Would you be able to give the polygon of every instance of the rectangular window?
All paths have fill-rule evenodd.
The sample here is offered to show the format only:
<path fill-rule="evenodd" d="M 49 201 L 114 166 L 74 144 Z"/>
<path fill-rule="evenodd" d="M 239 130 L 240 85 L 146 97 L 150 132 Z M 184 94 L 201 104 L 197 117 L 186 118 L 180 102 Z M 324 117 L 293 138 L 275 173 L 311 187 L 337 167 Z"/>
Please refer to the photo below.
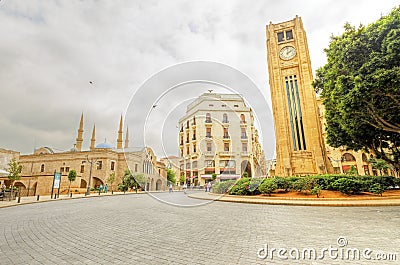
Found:
<path fill-rule="evenodd" d="M 115 162 L 113 161 L 111 161 L 111 170 L 115 170 Z"/>
<path fill-rule="evenodd" d="M 293 39 L 293 35 L 292 30 L 289 30 L 285 32 L 286 34 L 286 40 L 290 40 Z"/>
<path fill-rule="evenodd" d="M 70 168 L 71 167 L 65 167 L 65 171 L 68 172 L 69 172 Z"/>
<path fill-rule="evenodd" d="M 210 152 L 212 151 L 212 147 L 211 143 L 207 143 L 207 151 Z"/>
<path fill-rule="evenodd" d="M 245 128 L 241 128 L 241 139 L 247 139 L 246 129 Z"/>
<path fill-rule="evenodd" d="M 293 147 L 295 151 L 300 150 L 306 150 L 306 142 L 305 138 L 303 122 L 302 117 L 302 112 L 300 103 L 300 99 L 298 86 L 296 74 L 292 76 L 285 77 L 285 84 L 286 88 L 287 100 L 289 115 L 289 120 L 290 124 Z"/>
<path fill-rule="evenodd" d="M 196 144 L 193 144 L 193 151 L 195 154 L 196 150 Z"/>
<path fill-rule="evenodd" d="M 224 143 L 224 150 L 225 152 L 229 152 L 229 143 Z"/>
<path fill-rule="evenodd" d="M 190 152 L 190 149 L 188 145 L 186 152 L 187 150 L 187 154 L 191 153 Z"/>
<path fill-rule="evenodd" d="M 236 104 L 233 106 L 237 108 L 240 106 Z"/>
<path fill-rule="evenodd" d="M 186 164 L 186 169 L 190 169 L 191 167 L 190 166 L 190 162 L 189 162 L 187 163 Z"/>
<path fill-rule="evenodd" d="M 97 164 L 97 169 L 100 170 L 102 169 L 102 161 L 98 161 Z"/>
<path fill-rule="evenodd" d="M 277 34 L 278 42 L 281 42 L 285 40 L 284 37 L 284 32 L 278 32 Z"/>
<path fill-rule="evenodd" d="M 135 172 L 138 172 L 138 164 L 135 164 Z"/>
<path fill-rule="evenodd" d="M 80 169 L 80 173 L 84 173 L 84 165 L 81 165 Z"/>
<path fill-rule="evenodd" d="M 206 128 L 206 136 L 207 138 L 211 138 L 211 128 Z"/>
<path fill-rule="evenodd" d="M 60 170 L 61 173 L 64 172 L 64 167 L 61 167 Z"/>
<path fill-rule="evenodd" d="M 219 166 L 222 168 L 235 168 L 236 166 L 236 162 L 233 160 L 220 160 L 220 162 Z"/>
<path fill-rule="evenodd" d="M 193 161 L 192 163 L 192 167 L 193 169 L 197 169 L 197 161 Z"/>
<path fill-rule="evenodd" d="M 242 152 L 247 152 L 247 143 L 242 143 Z"/>
<path fill-rule="evenodd" d="M 213 160 L 205 160 L 204 162 L 204 166 L 207 167 L 215 167 L 215 161 Z"/>
<path fill-rule="evenodd" d="M 277 34 L 278 42 L 282 42 L 286 40 L 292 40 L 293 38 L 293 34 L 292 30 L 285 30 L 287 31 L 278 32 Z"/>

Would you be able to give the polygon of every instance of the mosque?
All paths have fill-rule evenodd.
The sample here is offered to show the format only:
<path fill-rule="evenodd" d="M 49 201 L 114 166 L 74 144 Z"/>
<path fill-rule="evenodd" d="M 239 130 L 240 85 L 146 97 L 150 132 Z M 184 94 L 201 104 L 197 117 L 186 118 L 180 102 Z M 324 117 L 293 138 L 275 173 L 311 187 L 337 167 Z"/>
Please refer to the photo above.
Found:
<path fill-rule="evenodd" d="M 15 186 L 21 191 L 22 195 L 44 195 L 51 194 L 54 175 L 55 171 L 61 173 L 61 178 L 60 193 L 67 193 L 70 184 L 67 177 L 70 170 L 74 170 L 78 173 L 75 181 L 71 182 L 71 192 L 77 192 L 82 193 L 86 191 L 88 187 L 92 188 L 96 188 L 107 183 L 110 191 L 117 189 L 117 185 L 122 182 L 125 171 L 129 169 L 134 175 L 141 174 L 145 176 L 146 180 L 145 189 L 149 191 L 164 190 L 167 184 L 167 177 L 164 163 L 158 161 L 153 151 L 150 147 L 129 147 L 129 135 L 128 128 L 126 128 L 125 139 L 123 139 L 123 124 L 122 115 L 120 119 L 116 147 L 106 142 L 102 143 L 96 145 L 96 129 L 94 125 L 90 142 L 90 150 L 82 150 L 84 127 L 84 115 L 82 114 L 80 120 L 78 132 L 75 145 L 70 151 L 58 152 L 49 147 L 42 147 L 34 150 L 33 154 L 25 155 L 20 155 L 18 160 L 22 167 L 21 179 L 15 182 Z M 6 177 L 2 177 L 0 180 L 8 186 L 12 183 Z M 115 181 L 111 184 L 108 179 L 111 174 L 115 174 Z"/>

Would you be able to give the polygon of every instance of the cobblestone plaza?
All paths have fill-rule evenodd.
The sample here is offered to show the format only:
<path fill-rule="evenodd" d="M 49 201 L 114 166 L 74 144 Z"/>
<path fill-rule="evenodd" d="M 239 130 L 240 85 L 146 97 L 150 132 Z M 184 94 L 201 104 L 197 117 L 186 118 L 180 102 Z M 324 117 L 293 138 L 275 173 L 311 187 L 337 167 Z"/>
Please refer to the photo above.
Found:
<path fill-rule="evenodd" d="M 131 194 L 123 196 L 111 196 L 47 202 L 23 205 L 1 209 L 0 264 L 398 264 L 400 257 L 400 233 L 398 229 L 400 221 L 400 207 L 313 207 L 266 205 L 204 201 L 187 198 L 182 192 L 153 194 L 157 199 L 145 194 Z M 359 260 L 355 260 L 329 256 L 327 251 L 322 259 L 305 257 L 296 259 L 286 253 L 271 255 L 272 248 L 290 250 L 296 247 L 301 252 L 305 249 L 316 249 L 316 256 L 320 256 L 321 250 L 328 247 L 342 249 L 370 249 L 371 260 L 365 259 L 362 254 Z M 393 260 L 380 261 L 374 260 L 376 253 L 396 254 L 389 257 Z M 346 246 L 339 247 L 338 237 L 346 241 Z M 266 244 L 268 248 L 268 256 L 264 258 Z M 179 205 L 187 206 L 175 206 L 164 202 L 166 201 Z"/>

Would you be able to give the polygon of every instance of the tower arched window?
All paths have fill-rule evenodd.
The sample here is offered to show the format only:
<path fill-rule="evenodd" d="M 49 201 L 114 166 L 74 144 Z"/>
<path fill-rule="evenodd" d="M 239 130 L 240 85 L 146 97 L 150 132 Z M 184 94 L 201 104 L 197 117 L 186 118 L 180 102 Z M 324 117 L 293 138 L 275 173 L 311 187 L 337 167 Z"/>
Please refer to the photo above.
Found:
<path fill-rule="evenodd" d="M 45 166 L 43 163 L 41 166 L 40 172 L 44 172 Z"/>

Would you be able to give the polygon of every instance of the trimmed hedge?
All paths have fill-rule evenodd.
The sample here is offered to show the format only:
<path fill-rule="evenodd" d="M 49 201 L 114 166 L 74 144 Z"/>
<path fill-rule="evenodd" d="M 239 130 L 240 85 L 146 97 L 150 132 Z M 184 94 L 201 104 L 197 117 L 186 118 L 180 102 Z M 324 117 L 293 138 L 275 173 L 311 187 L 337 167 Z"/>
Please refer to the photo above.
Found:
<path fill-rule="evenodd" d="M 270 194 L 276 190 L 295 191 L 308 191 L 313 193 L 311 194 L 319 195 L 321 190 L 325 190 L 338 191 L 345 194 L 357 194 L 363 192 L 371 192 L 381 195 L 385 190 L 392 189 L 400 185 L 400 179 L 397 179 L 392 176 L 361 176 L 339 175 L 315 175 L 317 176 L 293 177 L 289 177 L 285 178 L 281 177 L 267 178 L 259 179 L 261 178 L 242 178 L 237 181 L 229 191 L 229 194 L 234 195 L 247 195 Z M 223 193 L 227 192 L 228 189 L 224 189 Z"/>

